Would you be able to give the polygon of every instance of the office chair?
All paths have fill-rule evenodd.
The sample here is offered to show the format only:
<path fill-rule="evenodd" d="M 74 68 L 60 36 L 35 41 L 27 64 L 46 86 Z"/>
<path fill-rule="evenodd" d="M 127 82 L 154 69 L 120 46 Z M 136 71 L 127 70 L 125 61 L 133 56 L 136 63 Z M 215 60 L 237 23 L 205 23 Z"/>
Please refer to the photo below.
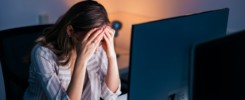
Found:
<path fill-rule="evenodd" d="M 11 29 L 4 30 L 0 31 L 0 58 L 2 66 L 3 75 L 5 87 L 6 100 L 18 100 L 23 98 L 23 95 L 28 85 L 29 64 L 28 62 L 25 62 L 26 56 L 27 58 L 29 53 L 30 54 L 32 47 L 34 44 L 35 39 L 42 33 L 45 28 L 52 26 L 53 25 L 49 24 L 47 25 L 43 25 L 29 26 Z"/>

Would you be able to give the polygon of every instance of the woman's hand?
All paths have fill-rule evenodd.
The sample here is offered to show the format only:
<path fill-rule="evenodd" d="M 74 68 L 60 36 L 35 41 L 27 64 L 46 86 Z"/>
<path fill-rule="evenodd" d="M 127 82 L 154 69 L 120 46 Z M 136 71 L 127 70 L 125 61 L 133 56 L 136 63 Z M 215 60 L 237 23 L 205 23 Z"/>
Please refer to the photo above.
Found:
<path fill-rule="evenodd" d="M 103 33 L 104 33 L 103 38 L 104 40 L 102 42 L 102 46 L 105 51 L 107 55 L 108 59 L 111 58 L 116 58 L 116 55 L 114 47 L 114 40 L 115 30 L 114 30 L 108 26 L 106 26 Z"/>
<path fill-rule="evenodd" d="M 95 50 L 100 43 L 103 37 L 103 32 L 102 28 L 95 28 L 88 32 L 82 40 L 79 40 L 77 41 L 79 44 L 78 44 L 76 49 L 77 57 L 74 68 L 75 69 L 73 72 L 71 81 L 67 90 L 67 95 L 68 93 L 69 97 L 71 100 L 76 99 L 76 100 L 81 98 L 81 94 L 83 94 L 83 87 L 85 76 L 86 70 L 86 66 L 88 61 L 91 57 L 94 54 Z M 79 43 L 78 41 L 82 41 L 80 42 Z M 80 36 L 79 38 L 81 38 Z"/>
<path fill-rule="evenodd" d="M 80 62 L 81 60 L 85 62 L 83 63 L 87 63 L 87 61 L 91 58 L 94 53 L 96 48 L 98 47 L 100 43 L 103 38 L 103 29 L 101 28 L 97 28 L 90 30 L 85 36 L 81 42 L 81 43 L 82 44 L 78 45 L 77 50 L 77 55 Z"/>

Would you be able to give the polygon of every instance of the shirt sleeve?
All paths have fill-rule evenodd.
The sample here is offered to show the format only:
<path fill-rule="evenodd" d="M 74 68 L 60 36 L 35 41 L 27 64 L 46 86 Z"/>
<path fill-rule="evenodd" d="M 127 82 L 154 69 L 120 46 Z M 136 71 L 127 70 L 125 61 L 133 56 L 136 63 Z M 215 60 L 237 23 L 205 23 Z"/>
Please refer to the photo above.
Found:
<path fill-rule="evenodd" d="M 48 98 L 48 99 L 55 100 L 69 100 L 69 98 L 66 92 L 66 91 L 62 85 L 62 84 L 59 79 L 56 73 L 54 64 L 50 62 L 54 61 L 54 59 L 50 59 L 45 55 L 48 55 L 44 53 L 39 49 L 34 53 L 33 53 L 32 57 L 32 61 L 35 65 L 34 69 L 37 74 L 37 77 L 40 83 L 43 90 Z"/>
<path fill-rule="evenodd" d="M 100 81 L 102 81 L 101 86 L 101 97 L 105 100 L 116 100 L 117 98 L 121 93 L 121 84 L 120 82 L 117 90 L 115 93 L 110 90 L 107 85 L 104 79 L 105 79 L 107 73 L 108 65 L 108 61 L 105 53 L 102 47 L 101 49 L 100 55 L 101 59 L 100 61 L 101 65 L 100 63 L 101 67 L 101 75 L 100 75 L 102 80 Z"/>
<path fill-rule="evenodd" d="M 101 94 L 103 99 L 106 100 L 116 100 L 117 98 L 121 93 L 120 89 L 121 91 L 121 84 L 119 84 L 119 86 L 116 92 L 114 93 L 109 89 L 104 80 L 102 83 L 102 90 L 101 88 L 102 93 L 103 94 Z"/>

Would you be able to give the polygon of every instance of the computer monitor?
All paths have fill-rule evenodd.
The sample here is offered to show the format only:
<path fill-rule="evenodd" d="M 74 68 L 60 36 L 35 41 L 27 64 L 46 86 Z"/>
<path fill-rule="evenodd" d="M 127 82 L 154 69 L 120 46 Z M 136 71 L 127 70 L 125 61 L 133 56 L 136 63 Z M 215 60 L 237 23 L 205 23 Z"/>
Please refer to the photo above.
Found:
<path fill-rule="evenodd" d="M 129 68 L 129 87 L 128 100 L 167 100 L 170 92 L 183 86 L 188 85 L 189 76 L 188 71 L 190 67 L 190 56 L 192 47 L 195 43 L 223 36 L 226 34 L 228 15 L 229 9 L 221 9 L 219 10 L 211 11 L 197 14 L 189 15 L 173 18 L 166 19 L 133 25 L 132 27 L 131 44 L 131 52 Z"/>
<path fill-rule="evenodd" d="M 199 44 L 194 48 L 193 70 L 192 81 L 191 97 L 193 98 L 189 100 L 245 100 L 244 92 L 245 88 L 245 35 L 245 31 L 241 31 L 241 32 L 236 33 L 222 38 L 207 42 Z"/>

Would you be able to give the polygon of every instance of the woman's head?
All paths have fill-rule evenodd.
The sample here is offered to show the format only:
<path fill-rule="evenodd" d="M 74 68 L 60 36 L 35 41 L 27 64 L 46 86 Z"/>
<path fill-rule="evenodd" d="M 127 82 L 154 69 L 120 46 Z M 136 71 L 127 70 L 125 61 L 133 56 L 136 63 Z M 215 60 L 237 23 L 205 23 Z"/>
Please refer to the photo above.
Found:
<path fill-rule="evenodd" d="M 81 1 L 72 6 L 56 23 L 54 26 L 46 30 L 44 33 L 37 41 L 38 42 L 52 50 L 58 57 L 59 61 L 59 64 L 63 65 L 68 63 L 71 55 L 71 51 L 76 47 L 77 43 L 77 38 L 82 39 L 84 35 L 85 36 L 88 31 L 92 29 L 97 27 L 101 27 L 105 25 L 109 25 L 109 21 L 107 13 L 104 7 L 100 4 L 95 1 Z"/>
<path fill-rule="evenodd" d="M 62 23 L 70 23 L 64 27 L 66 27 L 66 31 L 70 37 L 79 37 L 80 39 L 81 40 L 86 33 L 90 30 L 94 28 L 99 27 L 106 25 L 109 25 L 109 21 L 106 10 L 105 9 L 102 5 L 94 1 L 83 1 L 74 5 L 63 17 L 60 22 L 65 21 Z M 70 22 L 67 22 L 68 21 Z"/>

